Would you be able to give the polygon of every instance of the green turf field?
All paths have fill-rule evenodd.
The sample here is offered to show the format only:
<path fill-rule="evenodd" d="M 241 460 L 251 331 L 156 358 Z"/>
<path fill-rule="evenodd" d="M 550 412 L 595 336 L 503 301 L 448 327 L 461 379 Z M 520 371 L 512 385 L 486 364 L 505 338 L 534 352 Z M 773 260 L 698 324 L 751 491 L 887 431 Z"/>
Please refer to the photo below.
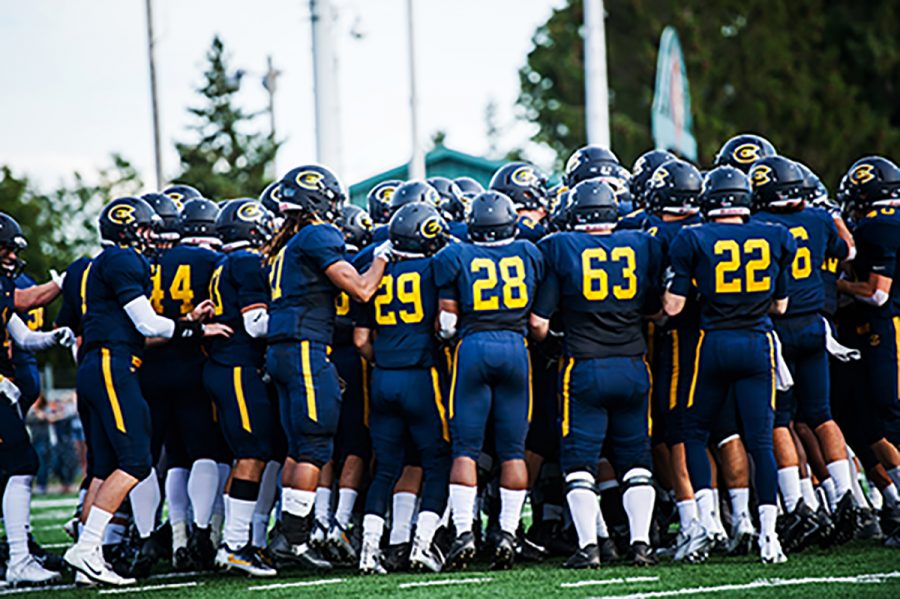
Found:
<path fill-rule="evenodd" d="M 714 558 L 702 565 L 674 565 L 667 561 L 655 568 L 642 569 L 620 566 L 587 572 L 562 571 L 559 560 L 542 565 L 530 565 L 508 572 L 495 572 L 477 569 L 465 572 L 434 575 L 393 575 L 381 577 L 360 577 L 353 571 L 343 570 L 312 576 L 299 572 L 264 581 L 226 574 L 206 575 L 174 574 L 161 567 L 155 576 L 138 587 L 98 590 L 76 590 L 69 582 L 56 589 L 35 589 L 27 591 L 0 590 L 0 594 L 20 594 L 31 597 L 81 597 L 124 594 L 157 597 L 278 597 L 309 596 L 434 598 L 472 596 L 499 597 L 538 597 L 551 595 L 576 598 L 600 596 L 639 597 L 704 596 L 801 597 L 900 597 L 900 551 L 883 547 L 878 543 L 858 542 L 831 552 L 811 551 L 791 557 L 786 565 L 764 566 L 749 558 Z M 33 531 L 40 542 L 61 553 L 69 543 L 61 525 L 71 516 L 74 497 L 36 497 L 33 513 Z"/>

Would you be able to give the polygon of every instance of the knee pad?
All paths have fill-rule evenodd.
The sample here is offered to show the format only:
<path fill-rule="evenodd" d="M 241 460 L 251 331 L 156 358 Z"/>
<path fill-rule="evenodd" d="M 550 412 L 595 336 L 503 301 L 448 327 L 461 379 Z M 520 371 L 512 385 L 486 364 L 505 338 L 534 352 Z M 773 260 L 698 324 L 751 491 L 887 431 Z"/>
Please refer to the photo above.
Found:
<path fill-rule="evenodd" d="M 586 490 L 596 494 L 595 479 L 593 474 L 585 470 L 576 470 L 566 475 L 565 480 L 567 493 L 578 490 Z"/>
<path fill-rule="evenodd" d="M 627 471 L 622 480 L 623 492 L 631 488 L 639 486 L 653 486 L 654 483 L 652 473 L 648 469 L 640 467 L 635 467 Z"/>

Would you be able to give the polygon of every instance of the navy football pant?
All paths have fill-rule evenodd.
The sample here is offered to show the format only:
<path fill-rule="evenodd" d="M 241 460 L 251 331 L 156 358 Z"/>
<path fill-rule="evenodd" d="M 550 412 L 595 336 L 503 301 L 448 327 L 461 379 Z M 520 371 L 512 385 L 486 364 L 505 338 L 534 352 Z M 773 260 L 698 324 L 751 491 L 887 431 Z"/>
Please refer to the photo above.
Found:
<path fill-rule="evenodd" d="M 546 461 L 557 461 L 559 452 L 558 403 L 558 387 L 560 367 L 559 360 L 548 360 L 540 350 L 529 348 L 532 368 L 532 376 L 533 412 L 526 440 L 526 449 L 540 456 Z"/>
<path fill-rule="evenodd" d="M 773 428 L 775 393 L 775 370 L 774 341 L 770 333 L 741 330 L 714 330 L 700 332 L 694 371 L 684 419 L 685 448 L 690 477 L 695 490 L 711 488 L 711 472 L 706 451 L 707 443 L 717 417 L 730 392 L 734 392 L 734 399 L 741 425 L 743 441 L 755 464 L 755 482 L 760 504 L 774 504 L 776 499 L 777 469 L 773 449 Z"/>
<path fill-rule="evenodd" d="M 29 361 L 25 362 L 14 362 L 14 380 L 16 385 L 19 389 L 21 394 L 19 401 L 23 415 L 27 415 L 29 410 L 39 397 L 41 392 L 41 386 L 40 375 L 37 363 Z"/>
<path fill-rule="evenodd" d="M 654 445 L 665 442 L 669 447 L 683 442 L 683 415 L 689 392 L 695 353 L 699 331 L 688 327 L 658 332 L 656 336 L 655 353 L 653 364 L 653 380 L 652 441 Z"/>
<path fill-rule="evenodd" d="M 10 476 L 19 475 L 34 475 L 38 472 L 39 462 L 38 456 L 31 443 L 30 437 L 21 416 L 17 405 L 11 405 L 5 397 L 0 397 L 0 481 L 6 481 Z"/>
<path fill-rule="evenodd" d="M 395 484 L 407 462 L 407 446 L 411 445 L 419 455 L 424 475 L 421 494 L 421 510 L 442 514 L 446 505 L 450 467 L 449 428 L 446 416 L 441 379 L 437 368 L 421 368 L 399 369 L 374 369 L 372 377 L 371 411 L 369 415 L 370 430 L 376 459 L 374 475 L 366 498 L 365 513 L 384 516 Z"/>
<path fill-rule="evenodd" d="M 885 436 L 894 444 L 900 444 L 900 317 L 870 317 L 864 327 L 864 342 L 861 346 L 865 385 L 878 419 L 882 422 Z"/>
<path fill-rule="evenodd" d="M 594 474 L 606 441 L 606 455 L 615 470 L 620 475 L 636 467 L 651 469 L 648 413 L 650 386 L 650 369 L 641 357 L 622 357 L 579 359 L 568 357 L 564 368 L 560 387 L 562 392 L 560 464 L 564 473 L 583 470 Z"/>
<path fill-rule="evenodd" d="M 825 346 L 826 340 L 826 322 L 819 314 L 811 314 L 778 318 L 775 322 L 775 328 L 782 346 L 782 355 L 794 380 L 794 385 L 789 391 L 777 393 L 775 427 L 787 427 L 793 419 L 805 423 L 813 429 L 832 419 L 829 400 L 830 392 L 828 357 Z"/>
<path fill-rule="evenodd" d="M 372 452 L 370 435 L 368 427 L 368 417 L 370 409 L 369 392 L 369 365 L 355 347 L 356 346 L 335 346 L 330 356 L 344 385 L 337 431 L 335 436 L 334 459 L 336 463 L 341 463 L 349 456 L 357 456 L 365 462 L 370 460 Z"/>

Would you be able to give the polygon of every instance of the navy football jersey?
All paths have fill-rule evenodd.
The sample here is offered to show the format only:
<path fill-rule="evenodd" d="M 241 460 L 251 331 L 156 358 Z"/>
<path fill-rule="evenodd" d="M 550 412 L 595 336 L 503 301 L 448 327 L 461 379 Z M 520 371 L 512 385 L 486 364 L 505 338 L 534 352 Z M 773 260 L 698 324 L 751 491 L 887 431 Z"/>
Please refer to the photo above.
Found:
<path fill-rule="evenodd" d="M 554 312 L 560 312 L 565 334 L 565 350 L 567 355 L 577 358 L 597 358 L 615 356 L 639 356 L 646 352 L 646 343 L 642 332 L 643 314 L 658 311 L 663 256 L 661 243 L 650 235 L 637 231 L 622 231 L 608 235 L 595 235 L 577 232 L 557 233 L 543 240 L 539 246 L 545 257 L 546 274 L 532 309 L 536 315 L 549 319 Z"/>
<path fill-rule="evenodd" d="M 361 312 L 359 326 L 377 331 L 373 345 L 375 362 L 379 368 L 427 368 L 433 366 L 436 351 L 435 322 L 438 306 L 438 296 L 433 267 L 434 257 L 402 260 L 388 264 L 377 292 Z"/>
<path fill-rule="evenodd" d="M 0 332 L 0 342 L 2 342 L 0 349 L 3 353 L 0 356 L 0 375 L 8 377 L 13 377 L 14 369 L 12 362 L 8 358 L 9 354 L 8 349 L 11 342 L 7 326 L 8 321 L 15 312 L 15 291 L 16 287 L 14 281 L 9 277 L 0 275 L 0 326 L 2 326 L 2 332 Z"/>
<path fill-rule="evenodd" d="M 85 257 L 81 257 L 72 262 L 66 269 L 66 275 L 61 292 L 62 302 L 54 322 L 57 327 L 68 326 L 77 335 L 81 335 L 82 327 L 83 299 L 82 293 L 84 280 L 84 273 L 92 259 Z"/>
<path fill-rule="evenodd" d="M 333 337 L 333 346 L 353 346 L 353 329 L 355 324 L 359 317 L 360 305 L 356 302 L 350 299 L 349 295 L 343 291 L 339 291 L 334 301 L 335 305 L 335 321 Z M 353 260 L 358 253 L 345 248 L 346 254 L 346 259 L 353 264 Z"/>
<path fill-rule="evenodd" d="M 787 298 L 787 285 L 792 261 L 796 252 L 796 243 L 785 227 L 756 222 L 736 224 L 710 222 L 699 226 L 682 228 L 669 250 L 674 277 L 670 286 L 671 293 L 687 297 L 693 284 L 698 288 L 700 299 L 700 325 L 702 329 L 749 329 L 767 331 L 771 329 L 771 321 L 768 315 L 772 300 Z"/>
<path fill-rule="evenodd" d="M 376 245 L 385 241 L 389 239 L 389 228 L 387 224 L 382 224 L 375 227 L 372 232 L 372 245 Z"/>
<path fill-rule="evenodd" d="M 824 300 L 822 312 L 829 316 L 834 316 L 838 308 L 838 297 L 837 284 L 840 259 L 834 258 L 826 258 L 823 262 L 820 275 L 821 276 L 824 292 Z"/>
<path fill-rule="evenodd" d="M 440 298 L 457 300 L 459 307 L 459 330 L 461 337 L 472 332 L 491 330 L 511 330 L 525 334 L 528 316 L 536 290 L 543 276 L 543 259 L 540 252 L 534 244 L 525 240 L 515 240 L 504 245 L 488 246 L 469 243 L 456 243 L 448 245 L 435 256 L 435 279 L 440 291 Z"/>
<path fill-rule="evenodd" d="M 669 252 L 672 244 L 683 227 L 700 225 L 702 221 L 699 215 L 692 215 L 679 220 L 666 221 L 660 218 L 658 223 L 645 230 L 660 241 L 664 258 L 664 270 L 670 267 Z M 699 327 L 699 307 L 695 289 L 687 297 L 687 301 L 682 312 L 675 317 L 667 319 L 665 323 L 660 326 L 660 330 L 671 330 L 683 327 L 694 328 Z"/>
<path fill-rule="evenodd" d="M 825 291 L 821 273 L 826 258 L 846 259 L 850 249 L 845 241 L 839 237 L 833 218 L 825 210 L 815 207 L 809 207 L 799 211 L 779 213 L 773 212 L 759 212 L 753 216 L 751 220 L 781 225 L 787 228 L 797 243 L 797 251 L 790 269 L 787 292 L 790 298 L 786 315 L 808 314 L 822 311 L 825 303 Z"/>
<path fill-rule="evenodd" d="M 455 221 L 448 221 L 449 232 L 452 237 L 459 241 L 464 242 L 468 241 L 468 228 L 467 223 Z"/>
<path fill-rule="evenodd" d="M 517 225 L 518 234 L 516 238 L 527 240 L 536 243 L 547 234 L 545 226 L 540 222 L 534 220 L 529 217 L 523 215 L 518 218 Z"/>
<path fill-rule="evenodd" d="M 294 235 L 273 260 L 269 268 L 269 279 L 271 296 L 268 338 L 270 342 L 293 340 L 307 340 L 327 344 L 332 342 L 335 313 L 335 298 L 338 291 L 325 274 L 325 269 L 344 259 L 344 237 L 336 226 L 325 223 L 313 223 L 305 226 Z"/>
<path fill-rule="evenodd" d="M 880 307 L 864 304 L 864 309 L 869 313 L 876 313 L 880 315 L 900 315 L 900 284 L 896 281 L 900 273 L 900 223 L 900 215 L 895 207 L 879 207 L 868 212 L 858 223 L 853 233 L 857 248 L 857 255 L 853 262 L 855 272 L 860 280 L 867 280 L 870 274 L 873 273 L 890 278 L 894 281 L 890 291 L 890 300 Z"/>
<path fill-rule="evenodd" d="M 246 332 L 243 322 L 243 313 L 254 308 L 267 308 L 269 291 L 264 272 L 261 255 L 255 250 L 240 249 L 228 253 L 220 258 L 214 269 L 208 289 L 215 308 L 213 322 L 225 324 L 235 332 L 231 337 L 213 337 L 209 345 L 209 358 L 219 364 L 226 366 L 250 366 L 259 367 L 262 363 L 266 347 L 265 338 L 255 339 Z"/>
<path fill-rule="evenodd" d="M 132 247 L 108 246 L 91 262 L 85 272 L 83 308 L 83 352 L 102 347 L 126 351 L 136 355 L 142 355 L 145 339 L 137 330 L 123 307 L 140 296 L 149 296 L 151 286 L 149 262 Z"/>
<path fill-rule="evenodd" d="M 653 227 L 657 226 L 663 222 L 661 218 L 649 212 L 645 209 L 638 209 L 619 219 L 615 230 L 638 230 L 647 231 Z"/>

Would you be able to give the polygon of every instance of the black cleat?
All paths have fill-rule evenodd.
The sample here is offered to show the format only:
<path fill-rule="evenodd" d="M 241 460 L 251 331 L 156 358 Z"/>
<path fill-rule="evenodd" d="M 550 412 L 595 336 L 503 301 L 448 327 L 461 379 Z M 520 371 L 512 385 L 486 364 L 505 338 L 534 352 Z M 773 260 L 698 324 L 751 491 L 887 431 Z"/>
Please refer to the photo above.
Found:
<path fill-rule="evenodd" d="M 601 567 L 601 562 L 599 549 L 597 544 L 589 544 L 575 552 L 563 565 L 564 568 L 571 569 L 597 569 Z"/>
<path fill-rule="evenodd" d="M 639 567 L 658 565 L 658 561 L 652 548 L 649 544 L 639 541 L 631 544 L 630 550 L 632 565 Z"/>
<path fill-rule="evenodd" d="M 834 513 L 835 533 L 833 537 L 835 545 L 840 545 L 849 542 L 853 537 L 855 532 L 857 521 L 857 516 L 853 498 L 852 492 L 848 491 L 839 501 Z"/>
<path fill-rule="evenodd" d="M 621 556 L 618 551 L 614 542 L 609 537 L 605 537 L 601 538 L 598 538 L 598 550 L 601 563 L 611 563 L 619 560 Z"/>
<path fill-rule="evenodd" d="M 158 539 L 152 535 L 141 541 L 140 546 L 136 554 L 134 555 L 130 565 L 130 571 L 131 577 L 138 579 L 143 579 L 149 577 L 152 567 L 160 560 L 164 553 L 162 549 L 159 545 Z"/>
<path fill-rule="evenodd" d="M 196 568 L 200 570 L 208 570 L 212 569 L 217 552 L 212 542 L 209 528 L 201 528 L 195 526 L 191 532 L 186 548 L 190 563 Z"/>
<path fill-rule="evenodd" d="M 284 568 L 299 567 L 309 570 L 327 571 L 332 569 L 332 564 L 321 556 L 318 551 L 307 543 L 297 544 L 291 544 L 282 531 L 271 541 L 268 547 L 268 553 L 278 571 Z"/>
<path fill-rule="evenodd" d="M 542 562 L 545 558 L 549 557 L 549 551 L 543 546 L 533 540 L 520 528 L 516 536 L 516 558 L 525 562 Z"/>
<path fill-rule="evenodd" d="M 381 564 L 387 572 L 400 572 L 409 570 L 409 560 L 412 544 L 409 542 L 388 545 L 382 553 Z"/>
<path fill-rule="evenodd" d="M 465 569 L 475 556 L 476 550 L 474 533 L 470 531 L 463 533 L 456 538 L 450 548 L 446 561 L 444 569 L 448 571 L 460 570 Z"/>
<path fill-rule="evenodd" d="M 879 521 L 872 509 L 866 507 L 857 510 L 857 529 L 856 527 L 854 538 L 858 540 L 883 540 L 885 536 L 882 531 Z"/>
<path fill-rule="evenodd" d="M 888 538 L 900 529 L 900 508 L 896 507 L 892 509 L 885 507 L 881 510 L 880 519 L 880 524 L 883 532 Z"/>
<path fill-rule="evenodd" d="M 506 570 L 511 569 L 515 561 L 516 549 L 516 541 L 515 536 L 502 530 L 497 533 L 496 538 L 491 565 L 491 570 Z"/>
<path fill-rule="evenodd" d="M 816 510 L 815 515 L 818 525 L 819 530 L 816 540 L 820 548 L 827 548 L 833 545 L 836 528 L 831 515 L 827 510 L 824 505 L 820 505 L 818 510 Z"/>
<path fill-rule="evenodd" d="M 815 538 L 818 528 L 818 523 L 813 513 L 801 498 L 792 511 L 783 515 L 779 520 L 776 533 L 781 541 L 782 548 L 785 553 L 794 553 L 801 550 Z"/>

